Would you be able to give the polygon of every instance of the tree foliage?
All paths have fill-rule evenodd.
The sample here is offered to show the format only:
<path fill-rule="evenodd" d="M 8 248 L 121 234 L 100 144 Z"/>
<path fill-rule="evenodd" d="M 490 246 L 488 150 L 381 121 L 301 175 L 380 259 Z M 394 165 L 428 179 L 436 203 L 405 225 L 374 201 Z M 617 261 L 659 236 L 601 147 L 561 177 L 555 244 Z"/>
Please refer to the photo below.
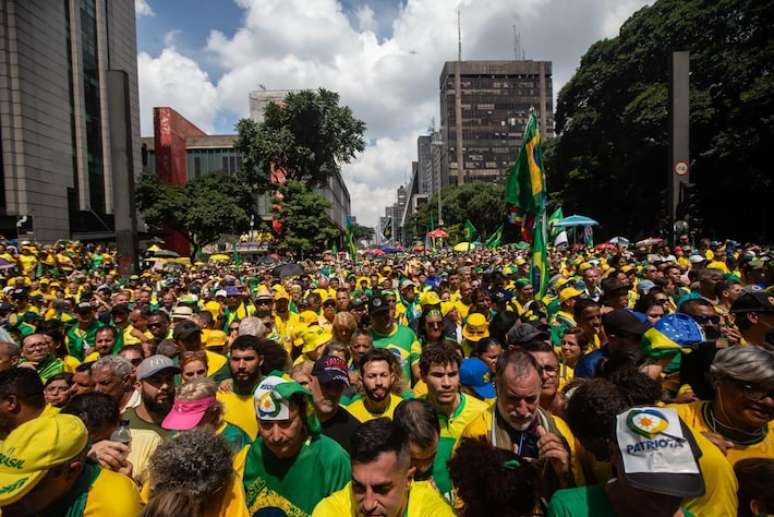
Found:
<path fill-rule="evenodd" d="M 165 227 L 176 229 L 185 235 L 192 248 L 192 258 L 205 245 L 215 242 L 224 234 L 238 234 L 249 230 L 250 216 L 254 202 L 249 192 L 238 178 L 219 172 L 214 172 L 190 181 L 184 185 L 173 185 L 162 182 L 155 174 L 143 173 L 136 186 L 136 198 L 138 207 L 142 213 L 146 223 L 153 228 L 160 230 Z"/>
<path fill-rule="evenodd" d="M 311 186 L 323 186 L 331 176 L 340 171 L 340 165 L 349 162 L 365 148 L 365 123 L 355 118 L 349 107 L 339 105 L 339 94 L 323 89 L 315 91 L 307 90 L 289 93 L 281 105 L 270 103 L 266 109 L 264 122 L 260 124 L 250 119 L 240 120 L 237 126 L 239 137 L 235 146 L 242 154 L 242 173 L 248 184 L 261 191 L 270 188 L 270 172 L 271 164 L 284 167 L 288 179 L 308 182 Z"/>
<path fill-rule="evenodd" d="M 365 226 L 358 223 L 353 224 L 353 239 L 356 243 L 362 240 L 372 240 L 374 237 L 374 228 Z"/>
<path fill-rule="evenodd" d="M 444 227 L 449 234 L 450 241 L 455 242 L 464 240 L 462 228 L 466 220 L 470 220 L 476 228 L 480 237 L 488 237 L 503 223 L 506 215 L 506 209 L 504 201 L 504 186 L 499 184 L 484 182 L 475 182 L 457 186 L 451 186 L 443 190 L 441 196 Z M 416 239 L 423 239 L 426 232 L 430 230 L 431 214 L 433 223 L 437 226 L 438 222 L 437 212 L 438 200 L 436 192 L 410 219 L 405 228 L 409 240 Z"/>
<path fill-rule="evenodd" d="M 340 231 L 331 221 L 327 213 L 331 206 L 330 202 L 320 194 L 309 188 L 304 182 L 292 180 L 281 186 L 280 191 L 285 197 L 278 215 L 283 225 L 282 233 L 279 237 L 279 250 L 292 252 L 302 255 L 307 255 L 324 251 L 329 246 L 329 242 L 339 237 Z"/>
<path fill-rule="evenodd" d="M 672 173 L 668 158 L 668 110 L 669 58 L 673 50 L 689 50 L 691 58 L 690 122 L 691 182 L 697 184 L 701 199 L 700 214 L 705 236 L 752 239 L 771 237 L 769 210 L 772 182 L 767 146 L 774 140 L 774 43 L 771 28 L 774 24 L 774 3 L 755 0 L 659 0 L 649 7 L 644 7 L 625 22 L 616 38 L 599 41 L 587 50 L 575 75 L 559 93 L 555 125 L 560 136 L 544 150 L 549 188 L 562 203 L 565 214 L 582 213 L 600 221 L 602 232 L 636 237 L 662 229 L 667 212 L 666 187 Z"/>

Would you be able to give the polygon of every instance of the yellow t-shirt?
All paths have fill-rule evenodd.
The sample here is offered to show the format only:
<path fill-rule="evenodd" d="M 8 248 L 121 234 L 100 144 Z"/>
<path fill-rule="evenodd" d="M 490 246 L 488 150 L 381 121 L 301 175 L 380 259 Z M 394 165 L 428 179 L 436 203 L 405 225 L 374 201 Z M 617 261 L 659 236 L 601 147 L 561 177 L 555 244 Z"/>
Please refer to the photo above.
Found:
<path fill-rule="evenodd" d="M 207 375 L 211 376 L 218 372 L 228 361 L 228 360 L 224 355 L 207 350 L 205 350 L 206 355 L 207 359 L 207 364 L 208 370 Z"/>
<path fill-rule="evenodd" d="M 30 275 L 33 270 L 38 262 L 37 258 L 33 255 L 19 255 L 18 260 L 24 275 Z"/>
<path fill-rule="evenodd" d="M 451 517 L 455 515 L 451 507 L 442 497 L 429 481 L 416 481 L 411 483 L 408 498 L 408 507 L 403 515 L 407 517 Z M 353 517 L 358 515 L 356 503 L 352 494 L 350 482 L 344 488 L 332 494 L 318 503 L 313 512 L 311 517 Z"/>
<path fill-rule="evenodd" d="M 81 363 L 78 359 L 70 355 L 65 355 L 62 359 L 64 363 L 65 367 L 65 373 L 75 373 L 76 369 Z"/>
<path fill-rule="evenodd" d="M 370 412 L 365 405 L 362 398 L 357 398 L 348 405 L 344 406 L 347 411 L 357 420 L 362 423 L 378 418 L 386 417 L 392 419 L 396 406 L 402 401 L 401 397 L 394 394 L 390 394 L 389 404 L 384 412 L 380 414 Z"/>
<path fill-rule="evenodd" d="M 763 458 L 774 459 L 774 422 L 769 422 L 766 436 L 761 442 L 750 445 L 738 445 L 726 451 L 726 457 L 732 465 L 743 459 L 752 458 Z M 674 404 L 667 406 L 675 409 L 682 420 L 697 433 L 714 432 L 707 424 L 702 414 L 701 409 L 702 405 L 708 402 L 697 401 L 689 404 Z"/>
<path fill-rule="evenodd" d="M 85 517 L 103 517 L 108 515 L 112 517 L 136 517 L 140 512 L 140 499 L 138 491 L 131 478 L 103 468 L 89 491 L 83 515 Z"/>
<path fill-rule="evenodd" d="M 131 440 L 130 451 L 127 457 L 127 461 L 132 464 L 132 477 L 138 485 L 142 485 L 148 478 L 148 469 L 150 457 L 162 441 L 159 435 L 155 431 L 139 429 L 130 429 Z"/>
<path fill-rule="evenodd" d="M 224 405 L 224 420 L 238 426 L 250 436 L 251 440 L 255 440 L 258 434 L 258 422 L 254 404 L 254 399 L 252 394 L 243 395 L 232 392 L 218 392 L 216 398 Z"/>

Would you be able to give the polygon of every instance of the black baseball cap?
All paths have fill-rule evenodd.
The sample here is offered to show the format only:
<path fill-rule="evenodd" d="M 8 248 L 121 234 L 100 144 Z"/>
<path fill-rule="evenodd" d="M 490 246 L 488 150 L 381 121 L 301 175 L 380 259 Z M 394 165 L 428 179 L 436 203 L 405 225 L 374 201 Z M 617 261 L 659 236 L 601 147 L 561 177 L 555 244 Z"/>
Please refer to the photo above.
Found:
<path fill-rule="evenodd" d="M 741 294 L 733 303 L 730 310 L 733 313 L 744 313 L 748 312 L 765 313 L 774 313 L 774 295 L 768 293 L 764 291 L 755 291 Z"/>
<path fill-rule="evenodd" d="M 389 311 L 389 306 L 385 298 L 381 295 L 374 295 L 369 302 L 369 314 L 373 315 Z"/>
<path fill-rule="evenodd" d="M 316 377 L 321 384 L 327 384 L 338 381 L 343 382 L 346 386 L 350 385 L 346 362 L 339 357 L 330 355 L 324 355 L 315 362 L 312 371 L 312 375 Z"/>
<path fill-rule="evenodd" d="M 606 334 L 619 336 L 625 334 L 636 336 L 642 336 L 646 332 L 649 327 L 638 319 L 633 312 L 627 309 L 617 309 L 602 316 L 602 321 Z"/>
<path fill-rule="evenodd" d="M 550 338 L 549 334 L 540 330 L 536 327 L 528 323 L 524 323 L 513 327 L 506 333 L 506 342 L 510 345 L 523 345 L 535 340 L 544 340 Z"/>
<path fill-rule="evenodd" d="M 188 338 L 197 333 L 201 334 L 202 330 L 196 323 L 190 320 L 183 320 L 175 324 L 173 331 L 173 340 L 184 340 Z"/>

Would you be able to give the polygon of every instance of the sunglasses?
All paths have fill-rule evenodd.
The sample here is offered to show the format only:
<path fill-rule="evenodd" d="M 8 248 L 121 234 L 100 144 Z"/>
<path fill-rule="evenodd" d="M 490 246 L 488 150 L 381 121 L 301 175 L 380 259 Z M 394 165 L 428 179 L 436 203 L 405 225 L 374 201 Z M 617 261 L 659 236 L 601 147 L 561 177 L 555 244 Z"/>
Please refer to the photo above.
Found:
<path fill-rule="evenodd" d="M 691 317 L 695 320 L 695 321 L 701 325 L 706 324 L 711 322 L 711 323 L 716 325 L 720 323 L 722 317 L 718 316 L 695 315 Z"/>

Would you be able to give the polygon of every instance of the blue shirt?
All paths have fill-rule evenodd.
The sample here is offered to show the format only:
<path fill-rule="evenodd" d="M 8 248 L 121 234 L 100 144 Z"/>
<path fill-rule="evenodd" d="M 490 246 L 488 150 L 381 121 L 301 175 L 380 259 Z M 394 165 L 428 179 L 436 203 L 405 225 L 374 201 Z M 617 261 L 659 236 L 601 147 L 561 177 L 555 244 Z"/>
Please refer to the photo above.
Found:
<path fill-rule="evenodd" d="M 600 361 L 608 355 L 606 345 L 581 357 L 576 365 L 574 372 L 574 377 L 583 378 L 592 378 Z"/>

